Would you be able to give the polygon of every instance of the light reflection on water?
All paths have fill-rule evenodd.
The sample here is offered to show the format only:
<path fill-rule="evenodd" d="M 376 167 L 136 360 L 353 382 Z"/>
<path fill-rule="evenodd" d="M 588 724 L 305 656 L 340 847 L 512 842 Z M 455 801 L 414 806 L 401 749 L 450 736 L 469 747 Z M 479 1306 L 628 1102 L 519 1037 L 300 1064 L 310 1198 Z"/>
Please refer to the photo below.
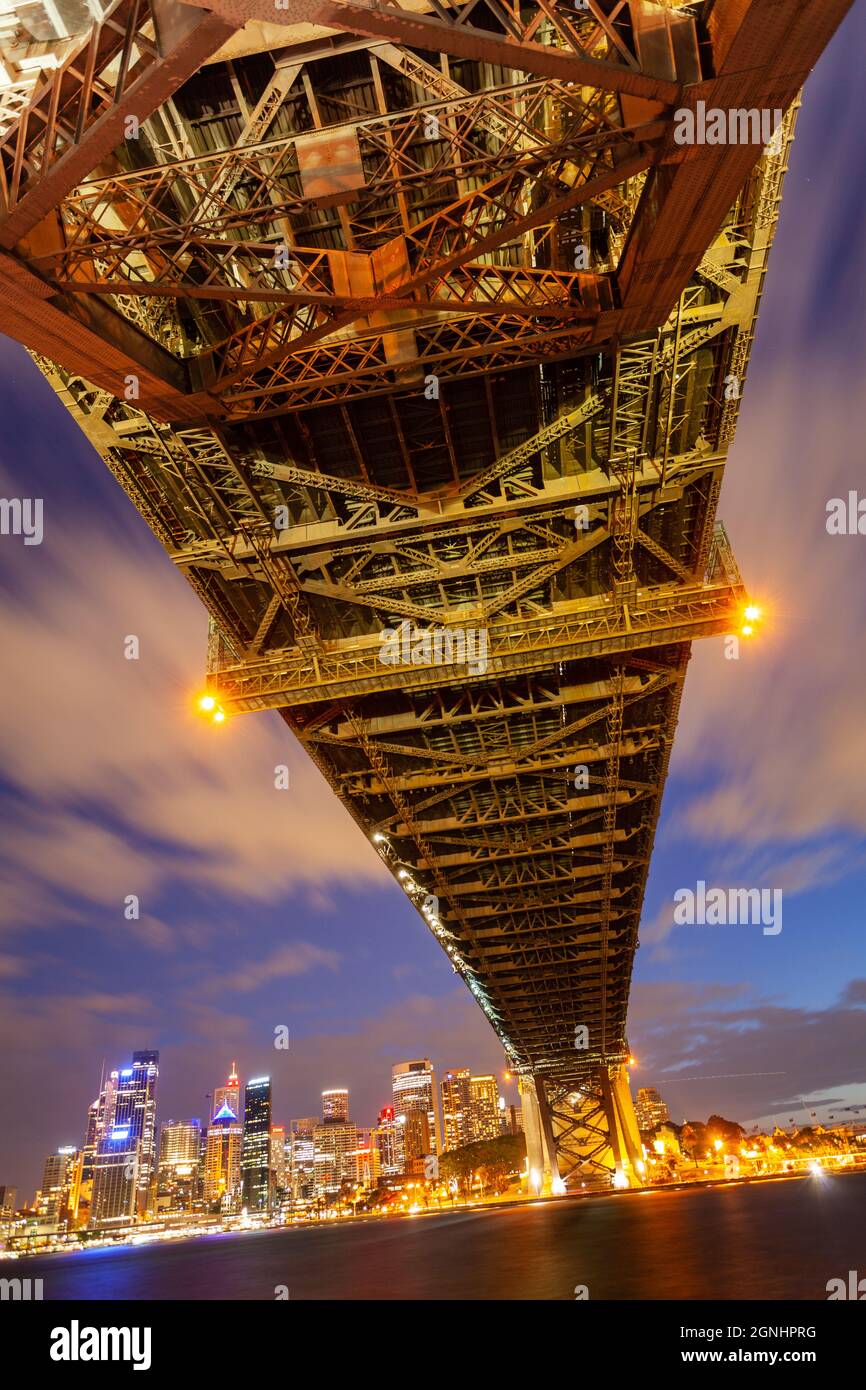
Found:
<path fill-rule="evenodd" d="M 15 1273 L 43 1278 L 45 1299 L 274 1299 L 276 1286 L 288 1286 L 290 1299 L 572 1299 L 576 1285 L 587 1285 L 590 1299 L 826 1299 L 826 1282 L 856 1268 L 866 1275 L 866 1174 L 851 1174 L 818 1181 L 810 1179 L 542 1203 L 519 1209 L 445 1213 L 414 1220 L 370 1221 L 318 1229 L 294 1228 L 89 1252 L 17 1262 Z"/>

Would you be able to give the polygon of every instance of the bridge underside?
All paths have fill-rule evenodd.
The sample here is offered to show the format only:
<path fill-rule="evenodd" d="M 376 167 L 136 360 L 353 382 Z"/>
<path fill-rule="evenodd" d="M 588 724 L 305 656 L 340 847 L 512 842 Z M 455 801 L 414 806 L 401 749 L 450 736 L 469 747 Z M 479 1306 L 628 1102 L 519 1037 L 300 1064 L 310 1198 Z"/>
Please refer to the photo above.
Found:
<path fill-rule="evenodd" d="M 164 0 L 118 1 L 90 32 L 54 32 L 58 66 L 32 81 L 24 64 L 0 106 L 0 327 L 25 345 L 210 612 L 208 687 L 216 716 L 276 709 L 391 868 L 486 1013 L 522 1081 L 533 1169 L 572 1185 L 614 1167 L 638 1181 L 640 1152 L 625 1076 L 627 1003 L 643 895 L 691 641 L 741 629 L 745 594 L 715 508 L 739 407 L 800 86 L 847 8 L 847 0 L 724 0 L 686 5 L 597 0 L 456 7 L 422 1 L 362 6 L 338 0 L 210 0 L 210 10 Z M 785 111 L 775 143 L 677 144 L 674 113 L 698 105 Z"/>

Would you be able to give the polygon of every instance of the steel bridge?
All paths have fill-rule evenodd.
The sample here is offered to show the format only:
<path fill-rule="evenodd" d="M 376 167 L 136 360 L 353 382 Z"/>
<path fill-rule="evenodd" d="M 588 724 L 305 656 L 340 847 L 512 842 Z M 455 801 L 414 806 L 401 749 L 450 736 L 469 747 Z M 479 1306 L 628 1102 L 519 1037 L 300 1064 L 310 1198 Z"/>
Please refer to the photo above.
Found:
<path fill-rule="evenodd" d="M 23 342 L 211 615 L 206 704 L 215 718 L 274 708 L 394 872 L 487 1015 L 521 1081 L 531 1167 L 554 1189 L 601 1172 L 640 1182 L 640 1148 L 626 1075 L 626 1009 L 646 877 L 692 640 L 741 630 L 746 595 L 715 508 L 734 432 L 801 86 L 849 6 L 843 0 L 206 0 L 38 0 L 0 13 L 0 330 Z M 772 142 L 678 143 L 679 120 L 708 110 L 786 113 Z"/>

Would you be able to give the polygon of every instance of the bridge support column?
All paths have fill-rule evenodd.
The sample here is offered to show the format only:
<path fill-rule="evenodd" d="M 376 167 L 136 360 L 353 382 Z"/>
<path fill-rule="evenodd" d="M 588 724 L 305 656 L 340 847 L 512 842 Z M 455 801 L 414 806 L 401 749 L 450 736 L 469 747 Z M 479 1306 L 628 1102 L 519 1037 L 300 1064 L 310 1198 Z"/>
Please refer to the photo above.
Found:
<path fill-rule="evenodd" d="M 540 1078 L 522 1077 L 520 1087 L 531 1189 L 545 1195 L 594 1186 L 641 1186 L 643 1181 L 643 1153 L 629 1086 L 628 1071 L 623 1065 L 599 1066 L 596 1071 L 569 1085 Z"/>
<path fill-rule="evenodd" d="M 527 1149 L 527 1165 L 529 1189 L 541 1195 L 551 1195 L 557 1171 L 555 1161 L 555 1148 L 552 1142 L 552 1134 L 546 1133 L 539 1096 L 539 1087 L 543 1098 L 543 1083 L 528 1077 L 519 1078 L 523 1125 Z M 549 1113 L 547 1127 L 549 1132 Z"/>

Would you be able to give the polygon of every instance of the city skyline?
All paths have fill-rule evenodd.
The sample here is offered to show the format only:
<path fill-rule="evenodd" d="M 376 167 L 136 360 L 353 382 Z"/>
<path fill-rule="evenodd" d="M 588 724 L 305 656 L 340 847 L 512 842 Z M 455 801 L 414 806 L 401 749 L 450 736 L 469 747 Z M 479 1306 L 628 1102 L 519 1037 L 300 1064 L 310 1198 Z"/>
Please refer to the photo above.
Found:
<path fill-rule="evenodd" d="M 215 1051 L 244 1055 L 292 1098 L 288 1110 L 305 1115 L 316 1075 L 347 1086 L 375 1116 L 379 1073 L 403 1057 L 430 1056 L 438 1073 L 471 1054 L 481 1070 L 501 1070 L 502 1050 L 476 1006 L 366 842 L 272 714 L 214 731 L 197 725 L 188 705 L 200 682 L 206 628 L 200 607 L 22 350 L 3 341 L 0 403 L 18 431 L 0 459 L 7 494 L 35 491 L 45 498 L 46 538 L 43 547 L 3 546 L 2 575 L 8 599 L 0 636 L 17 677 L 0 735 L 8 892 L 1 968 L 4 1048 L 20 1062 L 0 1079 L 0 1105 L 17 1120 L 0 1153 L 0 1177 L 26 1188 L 44 1158 L 43 1115 L 57 1114 L 61 1139 L 77 1113 L 68 1078 L 98 1071 L 101 1058 L 129 1055 L 142 1035 L 160 1038 L 168 1111 L 181 1112 L 181 1076 L 204 1096 Z M 810 79 L 795 141 L 741 418 L 721 503 L 743 569 L 773 618 L 746 662 L 721 667 L 714 641 L 694 651 L 648 890 L 628 1020 L 639 1068 L 677 1111 L 734 1113 L 744 1123 L 792 1114 L 795 1101 L 822 1114 L 862 1100 L 866 1005 L 860 905 L 866 888 L 866 808 L 859 771 L 863 654 L 854 643 L 866 567 L 854 537 L 826 538 L 827 497 L 847 494 L 858 442 L 864 312 L 859 266 L 841 250 L 866 236 L 863 189 L 842 176 L 857 160 L 865 97 L 855 69 L 865 18 L 854 11 Z M 673 892 L 698 880 L 778 882 L 786 893 L 782 937 L 674 926 Z M 272 778 L 278 761 L 290 765 L 291 788 L 281 803 Z M 122 659 L 122 639 L 131 631 L 141 636 L 141 661 Z M 274 1065 L 273 1029 L 289 1028 L 291 1048 Z M 822 563 L 805 583 L 803 559 L 821 540 Z M 125 919 L 124 898 L 140 895 L 141 917 Z"/>

